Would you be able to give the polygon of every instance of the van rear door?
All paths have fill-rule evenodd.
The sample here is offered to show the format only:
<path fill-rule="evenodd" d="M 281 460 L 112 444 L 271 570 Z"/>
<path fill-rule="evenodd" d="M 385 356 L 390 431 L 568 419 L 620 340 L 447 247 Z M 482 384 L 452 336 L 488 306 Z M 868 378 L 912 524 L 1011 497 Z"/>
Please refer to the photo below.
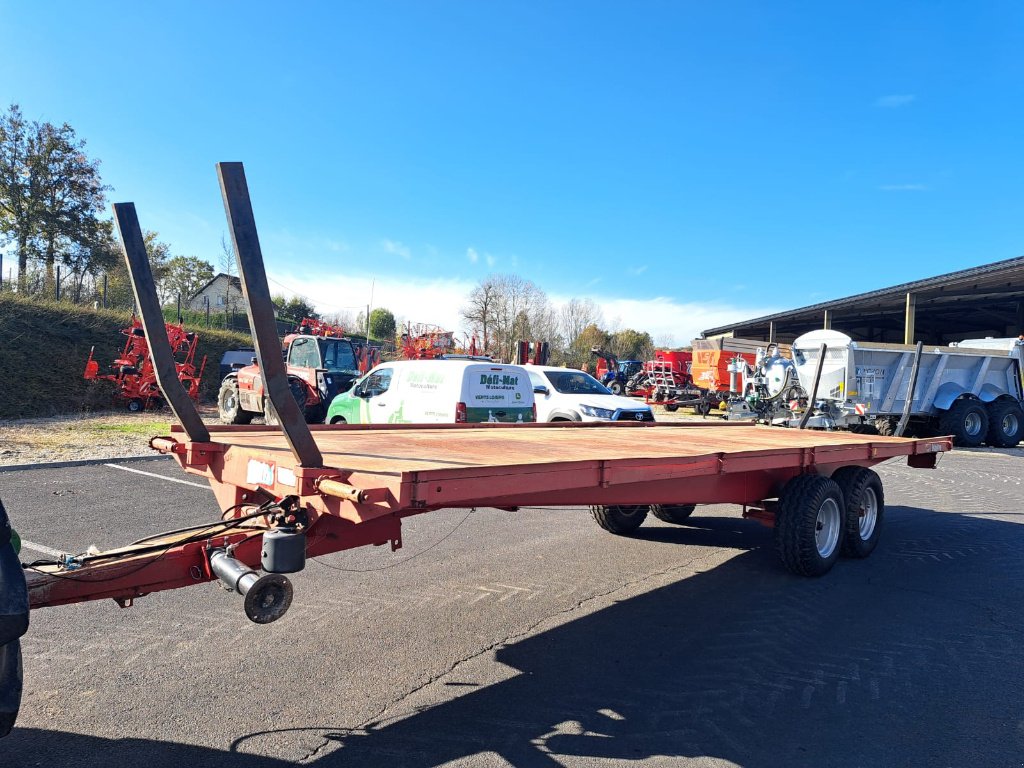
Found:
<path fill-rule="evenodd" d="M 467 421 L 471 423 L 494 422 L 519 423 L 534 421 L 534 402 L 532 385 L 527 371 L 519 366 L 509 365 L 494 365 L 485 363 L 466 367 L 463 386 L 463 400 L 466 404 Z"/>

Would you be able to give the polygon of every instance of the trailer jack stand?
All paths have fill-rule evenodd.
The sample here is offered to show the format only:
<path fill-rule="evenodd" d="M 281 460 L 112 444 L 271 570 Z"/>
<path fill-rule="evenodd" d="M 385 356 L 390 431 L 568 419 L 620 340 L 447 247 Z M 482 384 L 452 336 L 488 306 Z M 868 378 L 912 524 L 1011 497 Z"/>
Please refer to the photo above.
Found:
<path fill-rule="evenodd" d="M 210 553 L 210 567 L 227 589 L 237 592 L 244 597 L 244 609 L 248 618 L 255 623 L 264 624 L 270 623 L 280 618 L 286 613 L 292 602 L 293 588 L 288 578 L 280 574 L 271 573 L 260 576 L 245 564 L 230 556 L 223 550 L 218 549 Z"/>

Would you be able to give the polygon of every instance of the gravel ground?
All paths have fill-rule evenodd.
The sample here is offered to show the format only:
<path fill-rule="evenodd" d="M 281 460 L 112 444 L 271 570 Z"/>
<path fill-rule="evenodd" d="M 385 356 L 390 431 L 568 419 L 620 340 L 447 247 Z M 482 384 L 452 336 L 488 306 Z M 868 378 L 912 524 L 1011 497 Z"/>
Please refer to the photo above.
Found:
<path fill-rule="evenodd" d="M 148 439 L 159 434 L 166 434 L 174 419 L 169 410 L 160 410 L 140 413 L 122 411 L 91 414 L 72 414 L 43 418 L 0 421 L 0 466 L 6 466 L 91 459 L 109 459 L 152 454 Z M 204 406 L 200 410 L 204 419 L 211 422 L 216 420 L 216 408 Z"/>

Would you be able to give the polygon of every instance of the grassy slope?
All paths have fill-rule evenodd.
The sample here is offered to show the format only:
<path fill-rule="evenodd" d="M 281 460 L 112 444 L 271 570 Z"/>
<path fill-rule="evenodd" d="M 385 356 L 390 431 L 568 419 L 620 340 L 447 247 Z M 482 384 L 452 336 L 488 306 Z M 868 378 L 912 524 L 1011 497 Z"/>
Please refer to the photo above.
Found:
<path fill-rule="evenodd" d="M 101 373 L 108 373 L 110 364 L 122 351 L 126 338 L 120 331 L 131 323 L 129 313 L 89 309 L 68 304 L 23 299 L 11 294 L 0 294 L 0 419 L 50 415 L 110 406 L 111 384 L 84 381 L 83 373 L 90 348 L 94 346 Z M 218 365 L 223 352 L 227 349 L 252 346 L 248 335 L 199 328 L 198 363 L 207 354 L 208 361 L 201 388 L 201 399 L 214 402 L 219 384 Z"/>

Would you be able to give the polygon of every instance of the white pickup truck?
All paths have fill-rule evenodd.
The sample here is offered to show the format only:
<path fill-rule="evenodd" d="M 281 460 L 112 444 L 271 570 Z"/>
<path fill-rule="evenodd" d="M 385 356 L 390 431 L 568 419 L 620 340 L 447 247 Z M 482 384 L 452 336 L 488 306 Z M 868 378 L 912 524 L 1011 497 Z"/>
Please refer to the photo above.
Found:
<path fill-rule="evenodd" d="M 649 406 L 633 399 L 613 394 L 610 390 L 589 374 L 576 369 L 528 364 L 521 366 L 528 371 L 534 391 L 538 422 L 575 421 L 591 422 L 596 421 L 619 421 L 623 420 L 654 421 L 653 412 Z"/>

